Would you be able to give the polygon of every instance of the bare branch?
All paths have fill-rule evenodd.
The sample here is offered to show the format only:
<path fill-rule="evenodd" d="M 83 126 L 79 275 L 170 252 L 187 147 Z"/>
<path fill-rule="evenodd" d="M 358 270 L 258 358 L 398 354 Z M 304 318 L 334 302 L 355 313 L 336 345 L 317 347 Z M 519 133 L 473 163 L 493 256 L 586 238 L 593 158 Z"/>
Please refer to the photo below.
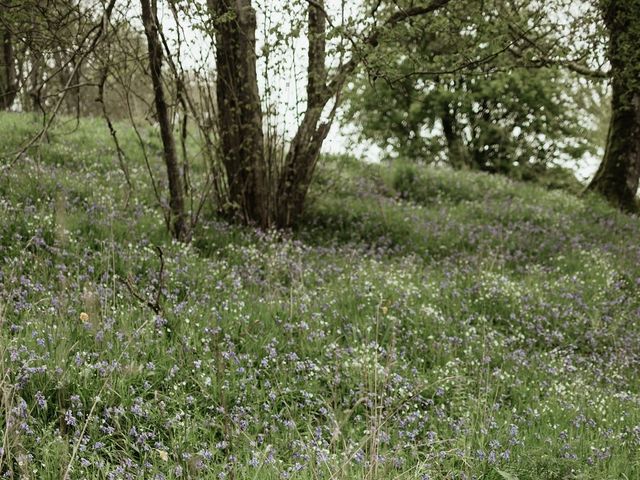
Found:
<path fill-rule="evenodd" d="M 526 33 L 517 31 L 512 25 L 508 28 L 513 33 L 517 40 L 522 40 L 532 49 L 536 52 L 536 58 L 531 61 L 532 65 L 539 67 L 559 66 L 589 78 L 600 79 L 606 79 L 610 78 L 610 73 L 602 70 L 594 70 L 585 65 L 575 61 L 566 59 L 558 59 L 550 58 L 542 47 L 533 39 L 529 37 Z M 525 57 L 524 51 L 513 45 L 509 47 L 509 52 L 521 59 Z"/>
<path fill-rule="evenodd" d="M 55 106 L 51 115 L 42 128 L 16 155 L 13 160 L 4 169 L 10 168 L 26 151 L 46 135 L 48 130 L 51 126 L 57 114 L 74 79 L 75 74 L 82 63 L 86 58 L 95 48 L 103 37 L 109 20 L 111 16 L 116 0 L 110 0 L 104 12 L 100 22 L 93 27 L 87 34 L 74 54 L 74 58 L 81 51 L 85 40 L 95 31 L 95 34 L 87 50 L 81 55 L 79 60 L 75 65 L 69 79 L 60 94 L 58 101 Z"/>

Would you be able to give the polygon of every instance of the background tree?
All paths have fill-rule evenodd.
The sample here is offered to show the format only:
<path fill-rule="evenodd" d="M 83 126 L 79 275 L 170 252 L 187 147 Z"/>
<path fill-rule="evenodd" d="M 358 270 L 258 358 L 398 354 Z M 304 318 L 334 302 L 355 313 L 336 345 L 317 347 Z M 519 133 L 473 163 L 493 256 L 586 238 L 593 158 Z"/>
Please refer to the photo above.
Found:
<path fill-rule="evenodd" d="M 0 3 L 12 13 L 0 18 L 0 33 L 6 48 L 0 84 L 14 108 L 42 113 L 44 127 L 35 140 L 40 142 L 56 114 L 104 116 L 117 146 L 117 131 L 111 119 L 127 119 L 133 124 L 158 201 L 173 235 L 185 241 L 201 207 L 194 207 L 186 139 L 197 139 L 210 170 L 201 180 L 201 199 L 211 195 L 216 209 L 239 221 L 265 228 L 294 226 L 302 215 L 321 149 L 345 96 L 349 100 L 346 118 L 360 126 L 363 136 L 390 150 L 392 154 L 525 178 L 538 177 L 554 164 L 577 159 L 598 147 L 598 119 L 584 108 L 599 86 L 590 89 L 578 75 L 603 78 L 600 62 L 603 21 L 592 16 L 596 8 L 589 2 L 517 0 L 490 0 L 470 3 L 451 0 L 375 0 L 327 5 L 323 0 L 282 2 L 287 24 L 273 20 L 273 3 L 261 4 L 247 0 L 215 0 L 158 4 L 157 0 L 141 0 L 143 30 L 129 19 L 140 14 L 137 3 L 112 0 L 109 4 L 116 12 L 105 24 L 103 12 L 79 0 L 52 0 L 45 8 L 38 1 L 26 0 L 18 4 Z M 294 63 L 300 47 L 308 53 L 302 72 L 294 66 L 295 123 L 290 114 L 285 129 L 274 125 L 274 112 L 282 105 L 269 78 L 276 49 L 281 62 Z M 137 127 L 147 121 L 160 130 L 166 182 L 154 180 L 144 132 Z M 606 193 L 619 176 L 638 181 L 634 162 L 606 161 L 591 187 Z M 633 84 L 620 75 L 613 109 L 628 115 L 611 127 L 611 139 L 633 138 L 629 123 L 632 102 L 621 102 Z M 610 56 L 618 58 L 616 45 L 632 45 L 636 35 L 620 17 L 616 1 L 601 3 L 608 13 L 606 25 L 613 32 L 631 31 L 630 35 L 611 36 Z M 215 60 L 204 55 L 196 62 L 181 46 L 185 27 L 211 37 Z M 631 152 L 628 141 L 610 142 L 606 159 L 623 157 L 615 152 Z M 121 168 L 127 178 L 125 153 L 116 147 Z M 169 201 L 162 200 L 166 183 Z"/>
<path fill-rule="evenodd" d="M 14 49 L 14 39 L 9 22 L 10 14 L 9 9 L 12 3 L 8 2 L 7 4 L 0 4 L 0 18 L 4 18 L 0 23 L 0 109 L 5 110 L 10 108 L 13 104 L 18 92 L 16 64 Z"/>
<path fill-rule="evenodd" d="M 426 162 L 445 162 L 456 168 L 468 168 L 511 175 L 521 178 L 533 178 L 558 162 L 581 158 L 586 152 L 595 153 L 599 142 L 594 122 L 584 122 L 586 111 L 583 107 L 592 93 L 591 89 L 582 88 L 576 74 L 564 70 L 557 65 L 530 67 L 510 50 L 518 43 L 512 32 L 520 28 L 531 30 L 541 28 L 543 15 L 523 1 L 515 12 L 508 3 L 500 0 L 469 5 L 454 5 L 434 22 L 415 22 L 392 33 L 412 39 L 406 43 L 388 41 L 378 52 L 378 60 L 363 70 L 348 92 L 348 106 L 343 119 L 356 125 L 362 138 L 374 142 L 390 155 Z"/>

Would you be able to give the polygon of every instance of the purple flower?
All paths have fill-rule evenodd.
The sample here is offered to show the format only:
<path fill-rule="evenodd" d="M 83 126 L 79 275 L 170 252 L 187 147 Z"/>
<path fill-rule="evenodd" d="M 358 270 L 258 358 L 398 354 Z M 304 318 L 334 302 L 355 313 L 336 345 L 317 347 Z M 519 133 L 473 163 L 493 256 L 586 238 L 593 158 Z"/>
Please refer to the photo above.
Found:
<path fill-rule="evenodd" d="M 39 391 L 37 391 L 35 395 L 35 398 L 38 405 L 40 409 L 46 409 L 47 403 L 46 399 L 43 394 Z"/>
<path fill-rule="evenodd" d="M 74 416 L 72 410 L 68 409 L 65 414 L 65 423 L 69 426 L 73 426 L 77 425 L 77 420 Z"/>

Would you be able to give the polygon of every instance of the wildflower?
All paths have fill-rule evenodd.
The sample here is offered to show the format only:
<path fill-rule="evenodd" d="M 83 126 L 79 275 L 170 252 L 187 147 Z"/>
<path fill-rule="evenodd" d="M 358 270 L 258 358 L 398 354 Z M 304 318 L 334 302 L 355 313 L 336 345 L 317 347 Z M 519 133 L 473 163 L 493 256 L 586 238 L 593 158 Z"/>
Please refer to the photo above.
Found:
<path fill-rule="evenodd" d="M 79 316 L 80 321 L 84 323 L 87 323 L 89 319 L 89 317 L 88 313 L 84 312 L 81 312 Z"/>
<path fill-rule="evenodd" d="M 74 426 L 77 424 L 77 420 L 74 416 L 71 410 L 67 410 L 65 414 L 65 423 L 69 426 Z"/>
<path fill-rule="evenodd" d="M 39 407 L 42 409 L 46 409 L 47 403 L 45 396 L 40 391 L 36 391 L 35 398 Z"/>

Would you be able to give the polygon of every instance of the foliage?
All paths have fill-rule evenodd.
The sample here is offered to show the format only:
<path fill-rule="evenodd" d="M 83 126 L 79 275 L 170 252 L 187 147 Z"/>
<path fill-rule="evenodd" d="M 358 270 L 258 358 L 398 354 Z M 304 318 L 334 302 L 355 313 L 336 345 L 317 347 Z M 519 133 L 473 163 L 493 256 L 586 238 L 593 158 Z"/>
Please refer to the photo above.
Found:
<path fill-rule="evenodd" d="M 533 177 L 552 165 L 571 164 L 586 154 L 595 155 L 604 143 L 599 114 L 606 97 L 593 82 L 586 88 L 577 75 L 557 67 L 544 65 L 532 68 L 516 53 L 512 31 L 539 24 L 541 14 L 528 2 L 523 2 L 518 14 L 509 13 L 508 2 L 497 1 L 451 7 L 434 21 L 416 22 L 404 26 L 394 39 L 378 49 L 378 61 L 363 70 L 347 94 L 348 107 L 343 121 L 356 123 L 362 139 L 374 142 L 389 156 L 429 163 L 446 162 L 457 168 L 469 168 L 512 175 L 517 178 Z M 400 35 L 412 40 L 400 43 Z M 590 107 L 595 102 L 598 109 L 595 113 Z"/>

